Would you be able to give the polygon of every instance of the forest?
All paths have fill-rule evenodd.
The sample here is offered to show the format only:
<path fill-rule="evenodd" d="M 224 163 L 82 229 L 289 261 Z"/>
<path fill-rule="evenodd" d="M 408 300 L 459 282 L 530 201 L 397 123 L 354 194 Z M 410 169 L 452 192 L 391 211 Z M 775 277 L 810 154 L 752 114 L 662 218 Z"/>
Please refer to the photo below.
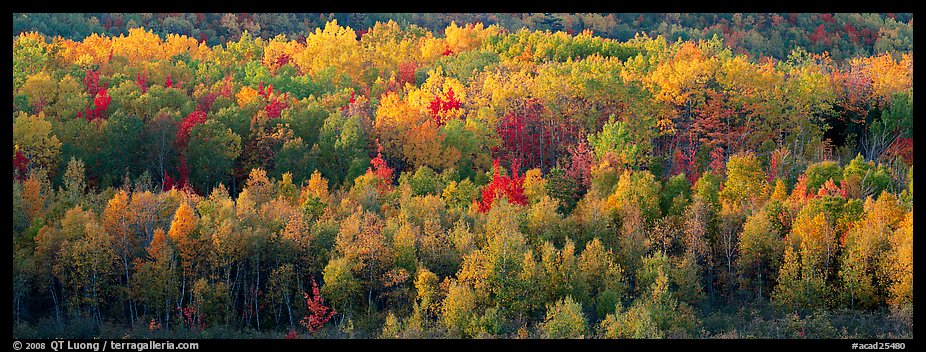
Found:
<path fill-rule="evenodd" d="M 38 14 L 13 13 L 12 326 L 14 338 L 427 338 L 651 338 L 705 338 L 838 339 L 913 338 L 913 14 Z"/>

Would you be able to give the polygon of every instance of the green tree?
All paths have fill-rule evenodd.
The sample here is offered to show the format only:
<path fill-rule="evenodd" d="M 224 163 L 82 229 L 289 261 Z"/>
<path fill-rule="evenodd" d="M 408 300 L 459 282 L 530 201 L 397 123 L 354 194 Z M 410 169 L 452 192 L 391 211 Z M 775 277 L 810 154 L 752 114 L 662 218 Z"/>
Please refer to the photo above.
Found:
<path fill-rule="evenodd" d="M 726 166 L 727 178 L 719 195 L 723 207 L 732 211 L 741 212 L 745 209 L 754 209 L 767 199 L 770 189 L 765 173 L 757 156 L 753 153 L 740 153 L 730 157 Z"/>
<path fill-rule="evenodd" d="M 191 129 L 187 155 L 191 181 L 196 188 L 205 192 L 209 191 L 221 182 L 225 183 L 232 174 L 234 164 L 241 151 L 241 138 L 218 121 L 208 121 L 205 123 L 196 125 Z"/>
<path fill-rule="evenodd" d="M 540 328 L 542 337 L 547 338 L 564 339 L 568 338 L 577 339 L 581 339 L 585 337 L 587 332 L 587 321 L 581 305 L 574 300 L 569 295 L 564 298 L 559 300 L 553 305 L 548 305 L 547 310 L 546 317 Z"/>

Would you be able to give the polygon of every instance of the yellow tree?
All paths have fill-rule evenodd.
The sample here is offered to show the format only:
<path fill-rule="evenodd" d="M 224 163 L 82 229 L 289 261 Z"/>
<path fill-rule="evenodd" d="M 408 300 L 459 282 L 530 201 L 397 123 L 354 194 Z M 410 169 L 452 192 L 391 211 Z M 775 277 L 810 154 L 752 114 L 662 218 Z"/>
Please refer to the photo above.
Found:
<path fill-rule="evenodd" d="M 890 282 L 888 303 L 893 306 L 905 309 L 912 309 L 913 299 L 913 214 L 912 211 L 906 213 L 903 221 L 900 225 L 891 235 L 890 239 L 891 247 L 884 265 L 885 270 L 891 279 Z"/>
<path fill-rule="evenodd" d="M 135 258 L 134 265 L 136 271 L 132 278 L 133 284 L 130 293 L 131 297 L 143 304 L 153 312 L 158 317 L 157 321 L 164 322 L 164 329 L 168 329 L 173 305 L 170 301 L 177 295 L 177 285 L 175 279 L 176 268 L 173 264 L 174 253 L 168 237 L 162 228 L 158 228 L 153 231 L 152 239 L 147 247 L 145 257 Z"/>
<path fill-rule="evenodd" d="M 833 292 L 830 292 L 831 286 L 827 284 L 828 278 L 828 267 L 827 242 L 834 238 L 826 235 L 833 231 L 827 222 L 824 213 L 818 213 L 813 216 L 806 212 L 802 212 L 797 217 L 791 231 L 786 237 L 785 252 L 782 266 L 779 272 L 778 283 L 773 292 L 773 301 L 780 306 L 790 308 L 813 308 L 829 306 L 828 300 Z"/>
<path fill-rule="evenodd" d="M 57 277 L 61 279 L 74 294 L 71 298 L 71 302 L 80 315 L 82 305 L 86 304 L 89 309 L 88 313 L 101 324 L 103 320 L 101 306 L 108 297 L 108 291 L 111 287 L 110 282 L 113 277 L 115 264 L 117 257 L 112 248 L 112 238 L 99 224 L 92 213 L 87 213 L 88 217 L 83 221 L 78 221 L 84 224 L 76 236 L 62 245 L 59 259 L 55 264 L 54 269 Z M 72 229 L 67 232 L 72 232 L 78 229 Z"/>
<path fill-rule="evenodd" d="M 337 71 L 344 73 L 355 82 L 360 82 L 367 67 L 361 44 L 357 39 L 354 30 L 349 27 L 342 27 L 338 25 L 337 20 L 333 20 L 325 24 L 324 29 L 317 28 L 314 32 L 309 34 L 306 38 L 305 50 L 294 58 L 295 64 L 304 72 L 313 76 L 317 75 L 323 70 L 334 67 Z"/>
<path fill-rule="evenodd" d="M 199 218 L 192 207 L 185 202 L 181 202 L 175 213 L 168 232 L 168 236 L 173 244 L 175 243 L 181 262 L 183 278 L 181 284 L 181 295 L 178 301 L 178 306 L 182 305 L 187 289 L 187 281 L 192 280 L 192 276 L 195 265 L 200 260 L 199 240 L 197 231 Z M 192 295 L 192 289 L 189 294 Z"/>
<path fill-rule="evenodd" d="M 122 261 L 126 294 L 131 291 L 130 270 L 131 258 L 134 258 L 140 244 L 140 238 L 136 235 L 132 226 L 132 216 L 130 213 L 130 199 L 128 194 L 123 190 L 121 190 L 108 201 L 101 218 L 102 226 L 113 238 L 113 243 L 115 251 Z M 127 300 L 127 308 L 130 321 L 134 322 L 136 314 L 134 310 L 134 304 L 131 300 Z"/>
<path fill-rule="evenodd" d="M 345 260 L 349 266 L 353 276 L 359 277 L 367 292 L 367 307 L 369 313 L 374 307 L 374 291 L 382 289 L 384 276 L 392 266 L 394 254 L 394 249 L 383 231 L 383 224 L 381 218 L 374 214 L 357 208 L 347 219 L 341 222 L 339 230 L 335 240 L 335 249 L 338 255 Z"/>
<path fill-rule="evenodd" d="M 755 209 L 767 200 L 770 188 L 763 169 L 760 162 L 754 153 L 749 152 L 732 155 L 727 163 L 727 177 L 723 189 L 720 193 L 720 198 L 723 208 L 731 212 L 740 213 L 747 209 Z"/>
<path fill-rule="evenodd" d="M 58 161 L 57 157 L 60 151 L 61 143 L 51 130 L 51 123 L 45 119 L 45 115 L 42 111 L 37 115 L 30 115 L 20 112 L 15 117 L 13 124 L 13 136 L 14 150 L 22 155 L 29 160 L 29 164 L 33 164 L 38 167 L 42 167 L 48 170 L 52 170 Z"/>

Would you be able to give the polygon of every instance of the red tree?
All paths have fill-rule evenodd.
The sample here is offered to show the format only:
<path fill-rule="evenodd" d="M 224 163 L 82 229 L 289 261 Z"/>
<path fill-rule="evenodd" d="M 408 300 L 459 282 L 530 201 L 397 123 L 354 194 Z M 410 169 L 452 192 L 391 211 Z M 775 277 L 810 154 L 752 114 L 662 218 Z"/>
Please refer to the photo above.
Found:
<path fill-rule="evenodd" d="M 398 70 L 398 88 L 404 87 L 404 83 L 415 84 L 415 73 L 417 66 L 415 62 L 409 62 L 399 63 Z"/>
<path fill-rule="evenodd" d="M 823 23 L 817 27 L 817 28 L 813 34 L 808 38 L 815 43 L 822 42 L 822 44 L 827 45 L 829 44 L 829 40 L 827 38 L 828 34 L 825 29 Z"/>
<path fill-rule="evenodd" d="M 265 90 L 263 83 L 260 83 L 258 89 L 258 94 L 265 102 L 264 109 L 268 117 L 272 119 L 279 118 L 283 110 L 289 107 L 288 103 L 286 101 L 289 96 L 285 93 L 281 95 L 279 94 L 274 94 L 274 89 L 272 84 L 268 85 Z"/>
<path fill-rule="evenodd" d="M 497 157 L 493 163 L 493 167 L 494 173 L 492 181 L 484 187 L 482 194 L 482 202 L 477 204 L 479 212 L 486 212 L 490 210 L 495 200 L 501 197 L 507 198 L 510 203 L 521 205 L 527 205 L 527 199 L 523 190 L 524 175 L 518 176 L 517 171 L 520 165 L 516 159 L 512 164 L 511 169 L 511 175 L 506 176 L 502 176 L 500 172 L 500 161 Z"/>
<path fill-rule="evenodd" d="M 443 96 L 437 95 L 434 100 L 431 101 L 428 108 L 431 114 L 433 119 L 437 122 L 438 126 L 443 126 L 446 122 L 446 114 L 440 114 L 443 112 L 447 112 L 452 110 L 461 108 L 461 102 L 455 98 L 455 93 L 451 87 Z"/>
<path fill-rule="evenodd" d="M 377 148 L 377 156 L 370 160 L 371 165 L 367 172 L 375 175 L 375 176 L 381 180 L 379 188 L 381 192 L 386 192 L 390 190 L 392 185 L 394 169 L 389 167 L 383 158 L 381 153 L 383 149 L 377 138 L 376 142 Z"/>
<path fill-rule="evenodd" d="M 99 81 L 99 72 L 94 70 L 88 70 L 85 76 L 82 81 L 88 93 L 92 96 L 96 96 L 103 87 Z"/>
<path fill-rule="evenodd" d="M 25 176 L 26 170 L 30 161 L 21 151 L 16 151 L 13 157 L 13 168 L 16 173 L 17 177 L 21 179 Z"/>
<path fill-rule="evenodd" d="M 583 141 L 569 149 L 571 155 L 569 168 L 566 171 L 566 175 L 574 180 L 581 190 L 587 189 L 591 184 L 591 166 L 595 163 L 594 152 L 585 141 Z"/>
<path fill-rule="evenodd" d="M 144 74 L 144 75 L 140 72 L 139 72 L 136 77 L 136 82 L 143 94 L 146 93 L 147 89 L 147 74 Z"/>
<path fill-rule="evenodd" d="M 316 332 L 337 313 L 335 310 L 324 305 L 324 300 L 322 297 L 318 286 L 314 279 L 311 280 L 312 291 L 312 295 L 303 292 L 309 313 L 308 315 L 304 316 L 300 323 L 308 329 L 313 334 Z"/>
<path fill-rule="evenodd" d="M 544 171 L 550 170 L 558 156 L 565 152 L 565 146 L 572 145 L 577 141 L 578 131 L 574 124 L 570 123 L 565 119 L 553 120 L 550 116 L 545 117 L 545 108 L 537 99 L 530 99 L 521 106 L 505 115 L 496 130 L 502 142 L 498 155 L 504 162 L 512 162 L 516 159 L 527 168 L 539 167 Z"/>
<path fill-rule="evenodd" d="M 83 112 L 78 112 L 78 118 L 84 118 L 89 121 L 97 119 L 106 119 L 105 112 L 110 104 L 111 98 L 108 94 L 105 84 L 95 96 L 92 106 L 86 107 Z"/>

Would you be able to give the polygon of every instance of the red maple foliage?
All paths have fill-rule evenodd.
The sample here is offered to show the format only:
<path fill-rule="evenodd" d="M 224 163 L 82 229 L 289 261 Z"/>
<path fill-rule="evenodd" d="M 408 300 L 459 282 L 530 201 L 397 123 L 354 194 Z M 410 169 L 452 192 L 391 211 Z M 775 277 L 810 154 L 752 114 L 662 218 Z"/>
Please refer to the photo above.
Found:
<path fill-rule="evenodd" d="M 175 142 L 179 148 L 179 150 L 185 150 L 187 145 L 190 131 L 195 125 L 206 122 L 207 117 L 205 112 L 197 110 L 191 113 L 181 121 L 178 131 L 176 135 Z"/>
<path fill-rule="evenodd" d="M 782 162 L 781 157 L 779 153 L 773 153 L 770 159 L 769 164 L 767 176 L 767 181 L 772 184 L 778 176 L 778 172 Z"/>
<path fill-rule="evenodd" d="M 527 199 L 523 189 L 524 175 L 518 176 L 519 163 L 516 159 L 511 166 L 511 175 L 502 176 L 500 172 L 500 161 L 497 157 L 493 163 L 494 176 L 491 182 L 484 187 L 482 194 L 482 202 L 477 204 L 479 212 L 486 212 L 490 210 L 495 200 L 504 197 L 511 203 L 521 205 L 527 205 Z"/>
<path fill-rule="evenodd" d="M 346 112 L 356 101 L 355 94 L 357 92 L 353 91 L 351 92 L 351 96 L 349 99 L 348 103 L 340 108 L 341 113 L 342 112 Z"/>
<path fill-rule="evenodd" d="M 99 81 L 99 77 L 100 73 L 95 70 L 88 70 L 85 75 L 82 81 L 88 93 L 92 96 L 96 96 L 103 87 Z"/>
<path fill-rule="evenodd" d="M 567 177 L 575 180 L 580 189 L 587 189 L 591 184 L 591 166 L 595 162 L 593 149 L 583 140 L 578 144 L 569 148 L 570 155 L 571 155 L 569 167 L 567 168 L 566 173 Z"/>
<path fill-rule="evenodd" d="M 431 101 L 428 108 L 433 118 L 438 125 L 439 126 L 443 126 L 446 122 L 446 115 L 440 113 L 462 108 L 461 107 L 461 102 L 455 98 L 455 94 L 452 88 L 449 88 L 443 97 L 437 95 L 434 100 Z"/>
<path fill-rule="evenodd" d="M 274 63 L 275 67 L 280 67 L 289 63 L 290 63 L 291 59 L 290 55 L 289 55 L 285 53 L 281 53 L 276 59 Z"/>
<path fill-rule="evenodd" d="M 178 189 L 176 182 L 170 175 L 165 173 L 164 178 L 164 180 L 162 186 L 162 191 L 168 191 L 175 188 L 176 186 Z"/>
<path fill-rule="evenodd" d="M 27 168 L 30 161 L 21 151 L 17 151 L 14 155 L 12 160 L 13 168 L 17 175 L 20 179 L 24 177 Z"/>
<path fill-rule="evenodd" d="M 398 69 L 398 78 L 397 83 L 399 88 L 403 87 L 407 83 L 411 84 L 415 84 L 415 74 L 417 67 L 416 63 L 410 61 L 399 64 Z"/>
<path fill-rule="evenodd" d="M 848 23 L 846 23 L 843 27 L 846 33 L 849 40 L 856 44 L 859 42 L 859 31 L 852 25 Z"/>
<path fill-rule="evenodd" d="M 286 101 L 288 98 L 288 94 L 274 94 L 274 88 L 272 84 L 270 84 L 265 88 L 262 82 L 260 83 L 258 89 L 258 94 L 265 102 L 264 110 L 269 118 L 273 119 L 281 117 L 282 111 L 290 106 Z"/>
<path fill-rule="evenodd" d="M 544 171 L 552 166 L 556 156 L 559 143 L 569 139 L 569 129 L 543 120 L 544 106 L 537 100 L 531 99 L 521 106 L 506 114 L 502 119 L 497 129 L 498 134 L 502 142 L 499 157 L 505 161 L 511 162 L 516 159 L 523 163 L 525 167 L 530 168 L 541 166 Z M 554 129 L 559 129 L 557 138 L 554 142 Z"/>
<path fill-rule="evenodd" d="M 188 307 L 175 307 L 179 312 L 183 322 L 190 330 L 197 330 L 201 331 L 206 328 L 205 322 L 202 321 L 202 318 L 195 308 L 195 307 L 190 306 Z"/>
<path fill-rule="evenodd" d="M 828 35 L 827 31 L 825 29 L 823 23 L 817 27 L 817 28 L 813 34 L 808 38 L 815 43 L 822 42 L 822 44 L 827 45 L 829 44 Z"/>
<path fill-rule="evenodd" d="M 78 118 L 84 118 L 89 121 L 92 121 L 96 119 L 106 119 L 105 112 L 111 102 L 111 98 L 108 94 L 105 84 L 95 96 L 92 107 L 88 106 L 82 112 L 78 112 Z"/>
<path fill-rule="evenodd" d="M 689 148 L 689 152 L 683 152 L 683 148 L 678 148 L 673 155 L 673 166 L 671 174 L 676 175 L 680 173 L 684 173 L 689 183 L 693 185 L 699 179 L 700 175 L 698 172 L 698 168 L 695 148 Z"/>
<path fill-rule="evenodd" d="M 178 170 L 180 174 L 180 178 L 174 187 L 178 188 L 182 188 L 188 184 L 189 174 L 189 170 L 186 158 L 185 152 L 189 142 L 189 133 L 194 126 L 205 122 L 207 118 L 206 113 L 202 111 L 196 110 L 188 115 L 180 124 L 178 131 L 175 138 L 175 144 L 179 153 L 179 161 Z M 164 188 L 168 189 L 166 185 Z"/>
<path fill-rule="evenodd" d="M 394 169 L 389 167 L 386 162 L 382 157 L 382 152 L 383 148 L 376 138 L 377 154 L 371 161 L 371 166 L 368 168 L 367 173 L 371 173 L 381 180 L 379 188 L 381 192 L 388 192 L 392 187 Z"/>
<path fill-rule="evenodd" d="M 147 86 L 147 74 L 144 74 L 144 75 L 140 72 L 139 72 L 136 77 L 136 82 L 143 94 L 146 93 L 148 87 Z"/>
<path fill-rule="evenodd" d="M 325 305 L 318 286 L 315 280 L 311 279 L 312 295 L 303 292 L 309 313 L 308 315 L 304 316 L 300 323 L 308 329 L 313 334 L 316 332 L 337 313 L 335 310 Z"/>

